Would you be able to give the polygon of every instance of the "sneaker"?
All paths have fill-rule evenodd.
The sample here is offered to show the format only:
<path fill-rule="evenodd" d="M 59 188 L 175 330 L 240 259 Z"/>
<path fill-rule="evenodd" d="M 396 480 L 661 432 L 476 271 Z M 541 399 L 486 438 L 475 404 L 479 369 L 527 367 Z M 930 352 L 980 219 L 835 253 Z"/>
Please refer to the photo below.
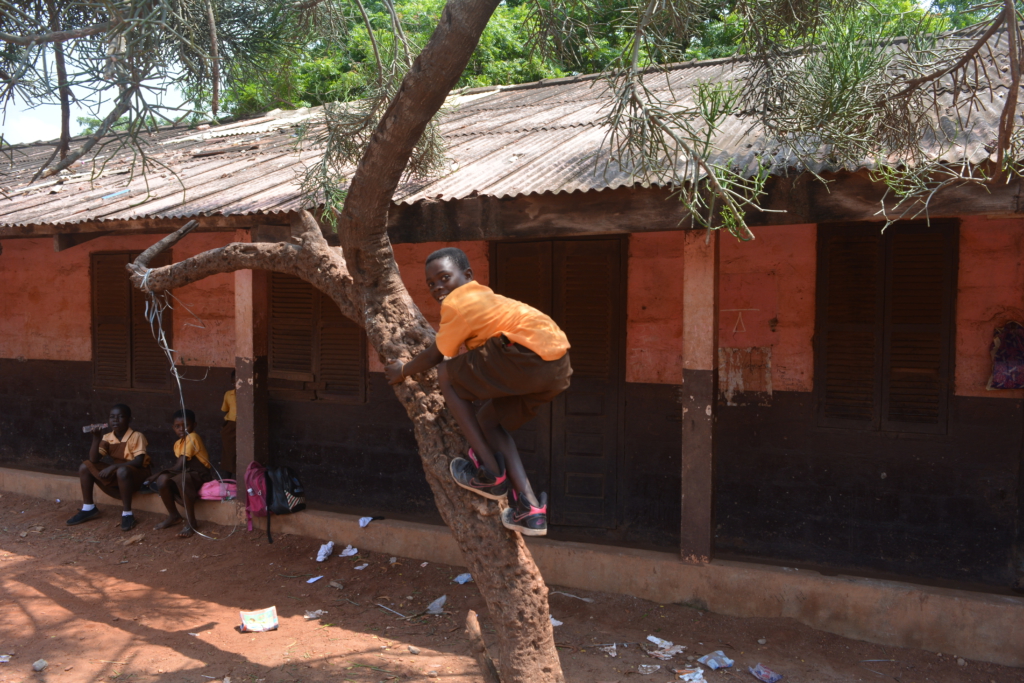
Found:
<path fill-rule="evenodd" d="M 502 511 L 501 518 L 502 524 L 507 528 L 527 536 L 544 536 L 547 532 L 547 496 L 545 492 L 539 495 L 540 507 L 535 507 L 528 503 L 525 497 L 520 497 L 513 489 L 511 505 Z"/>
<path fill-rule="evenodd" d="M 455 481 L 459 486 L 492 500 L 500 500 L 506 496 L 509 488 L 503 457 L 499 452 L 495 452 L 495 456 L 501 469 L 501 474 L 497 478 L 493 475 L 479 462 L 471 448 L 468 454 L 470 459 L 456 458 L 450 463 L 450 471 Z"/>
<path fill-rule="evenodd" d="M 129 531 L 135 527 L 138 523 L 134 515 L 122 515 L 121 520 L 121 530 L 125 532 Z"/>
<path fill-rule="evenodd" d="M 76 525 L 92 519 L 98 515 L 99 515 L 99 509 L 94 507 L 93 509 L 88 511 L 80 510 L 71 518 L 67 520 L 66 525 Z"/>

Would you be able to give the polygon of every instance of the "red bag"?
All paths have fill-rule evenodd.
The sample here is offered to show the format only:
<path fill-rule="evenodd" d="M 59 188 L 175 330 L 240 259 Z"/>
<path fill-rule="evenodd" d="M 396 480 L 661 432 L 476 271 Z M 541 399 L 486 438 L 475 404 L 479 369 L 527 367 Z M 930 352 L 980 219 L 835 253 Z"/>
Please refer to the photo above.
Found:
<path fill-rule="evenodd" d="M 252 517 L 266 517 L 268 521 L 267 528 L 268 542 L 272 543 L 272 538 L 270 532 L 270 521 L 267 502 L 268 498 L 267 491 L 267 485 L 266 468 L 260 463 L 253 461 L 248 465 L 244 475 L 244 483 L 246 487 L 246 513 L 249 531 L 253 530 Z"/>
<path fill-rule="evenodd" d="M 223 480 L 215 480 L 204 483 L 201 487 L 199 493 L 199 498 L 203 500 L 214 500 L 223 501 L 235 499 L 237 496 L 237 485 L 234 479 L 225 479 Z"/>

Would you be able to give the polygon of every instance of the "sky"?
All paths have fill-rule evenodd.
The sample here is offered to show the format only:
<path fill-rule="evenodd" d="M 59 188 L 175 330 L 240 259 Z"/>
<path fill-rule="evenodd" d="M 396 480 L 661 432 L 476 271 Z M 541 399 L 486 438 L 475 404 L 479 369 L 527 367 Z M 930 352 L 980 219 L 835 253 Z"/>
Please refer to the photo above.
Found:
<path fill-rule="evenodd" d="M 32 108 L 27 107 L 23 102 L 11 104 L 0 122 L 0 130 L 3 134 L 5 142 L 13 144 L 55 140 L 60 137 L 60 105 L 42 105 Z M 96 117 L 88 109 L 72 103 L 71 110 L 71 134 L 76 135 L 83 129 L 77 122 L 77 117 L 83 116 Z M 164 94 L 164 103 L 170 106 L 179 106 L 182 100 L 179 90 L 170 86 Z M 100 116 L 105 116 L 113 107 L 109 100 L 100 107 Z"/>

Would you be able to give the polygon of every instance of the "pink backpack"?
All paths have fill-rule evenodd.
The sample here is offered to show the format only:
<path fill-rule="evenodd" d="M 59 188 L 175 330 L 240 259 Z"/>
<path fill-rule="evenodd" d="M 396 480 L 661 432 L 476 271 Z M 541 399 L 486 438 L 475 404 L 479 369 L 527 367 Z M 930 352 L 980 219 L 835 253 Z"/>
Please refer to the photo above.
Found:
<path fill-rule="evenodd" d="M 262 464 L 254 461 L 248 465 L 244 475 L 244 482 L 246 489 L 246 514 L 249 532 L 253 530 L 252 517 L 267 517 L 267 534 L 269 543 L 273 543 L 270 531 L 270 518 L 267 503 L 268 499 L 266 469 Z"/>
<path fill-rule="evenodd" d="M 232 500 L 237 497 L 237 486 L 235 480 L 231 479 L 209 481 L 203 484 L 200 489 L 199 494 L 200 499 L 205 500 L 212 500 L 223 501 Z"/>

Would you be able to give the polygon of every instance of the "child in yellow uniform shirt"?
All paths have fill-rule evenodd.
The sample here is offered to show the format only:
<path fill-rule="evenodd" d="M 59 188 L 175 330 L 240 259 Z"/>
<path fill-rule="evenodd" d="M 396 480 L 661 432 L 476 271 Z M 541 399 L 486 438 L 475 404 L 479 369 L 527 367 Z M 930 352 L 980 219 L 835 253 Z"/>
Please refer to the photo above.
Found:
<path fill-rule="evenodd" d="M 236 392 L 234 387 L 235 377 L 235 372 L 233 369 L 231 373 L 232 383 L 232 389 L 225 392 L 220 410 L 225 413 L 221 432 L 222 440 L 222 449 L 220 475 L 224 478 L 233 478 L 236 468 L 236 417 L 237 413 Z"/>
<path fill-rule="evenodd" d="M 186 409 L 177 411 L 173 417 L 173 428 L 178 438 L 174 444 L 174 454 L 178 459 L 172 467 L 159 473 L 155 479 L 158 491 L 168 513 L 168 517 L 153 528 L 158 530 L 168 528 L 183 520 L 177 509 L 176 503 L 181 503 L 186 510 L 185 523 L 177 537 L 184 538 L 191 537 L 198 526 L 194 508 L 202 484 L 212 480 L 210 459 L 201 437 L 195 433 L 196 421 L 194 411 Z"/>

